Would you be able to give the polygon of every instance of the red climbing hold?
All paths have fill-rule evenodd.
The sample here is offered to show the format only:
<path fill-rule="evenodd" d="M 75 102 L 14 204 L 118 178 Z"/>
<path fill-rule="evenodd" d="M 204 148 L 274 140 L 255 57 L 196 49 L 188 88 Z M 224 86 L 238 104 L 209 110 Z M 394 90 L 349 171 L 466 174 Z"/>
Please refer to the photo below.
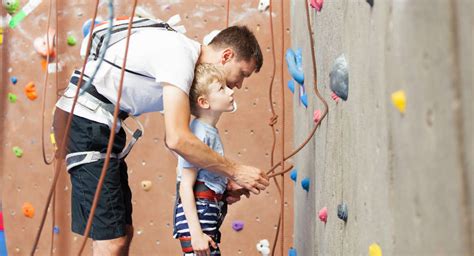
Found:
<path fill-rule="evenodd" d="M 331 96 L 333 100 L 337 103 L 338 103 L 339 99 L 339 98 L 333 91 L 331 95 Z"/>
<path fill-rule="evenodd" d="M 314 111 L 313 119 L 315 123 L 318 123 L 320 121 L 321 117 L 321 110 L 318 109 Z"/>
<path fill-rule="evenodd" d="M 319 12 L 320 12 L 323 6 L 323 4 L 324 0 L 312 0 L 310 1 L 310 5 L 313 9 L 314 8 Z"/>
<path fill-rule="evenodd" d="M 319 218 L 322 222 L 326 223 L 327 221 L 327 207 L 322 208 L 319 212 Z"/>

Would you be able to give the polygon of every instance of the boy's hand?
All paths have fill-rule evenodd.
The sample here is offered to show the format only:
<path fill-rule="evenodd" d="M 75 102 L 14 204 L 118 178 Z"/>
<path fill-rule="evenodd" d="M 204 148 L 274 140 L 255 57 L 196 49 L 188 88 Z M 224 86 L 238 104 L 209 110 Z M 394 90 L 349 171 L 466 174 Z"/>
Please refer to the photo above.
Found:
<path fill-rule="evenodd" d="M 266 174 L 263 170 L 250 166 L 240 165 L 236 165 L 234 173 L 232 178 L 236 183 L 244 188 L 249 191 L 255 194 L 259 194 L 261 190 L 264 190 L 270 184 L 268 178 Z"/>
<path fill-rule="evenodd" d="M 191 242 L 194 253 L 198 256 L 210 256 L 210 253 L 209 242 L 213 248 L 217 248 L 217 246 L 215 242 L 206 234 L 202 233 L 199 235 L 191 236 Z"/>

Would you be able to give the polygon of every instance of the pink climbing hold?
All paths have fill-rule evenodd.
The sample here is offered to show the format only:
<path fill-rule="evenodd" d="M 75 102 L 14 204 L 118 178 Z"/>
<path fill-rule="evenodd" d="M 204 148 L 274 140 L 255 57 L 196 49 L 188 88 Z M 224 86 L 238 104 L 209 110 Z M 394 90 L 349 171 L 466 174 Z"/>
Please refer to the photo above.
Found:
<path fill-rule="evenodd" d="M 315 9 L 319 12 L 320 12 L 323 6 L 323 4 L 324 0 L 311 0 L 310 2 L 310 6 Z"/>
<path fill-rule="evenodd" d="M 315 123 L 318 123 L 320 121 L 321 117 L 321 110 L 318 109 L 314 111 L 313 119 Z"/>
<path fill-rule="evenodd" d="M 327 207 L 322 208 L 319 212 L 319 218 L 322 222 L 326 223 L 327 221 Z"/>
<path fill-rule="evenodd" d="M 339 98 L 333 91 L 331 95 L 331 96 L 333 100 L 337 103 L 338 103 L 339 99 Z"/>

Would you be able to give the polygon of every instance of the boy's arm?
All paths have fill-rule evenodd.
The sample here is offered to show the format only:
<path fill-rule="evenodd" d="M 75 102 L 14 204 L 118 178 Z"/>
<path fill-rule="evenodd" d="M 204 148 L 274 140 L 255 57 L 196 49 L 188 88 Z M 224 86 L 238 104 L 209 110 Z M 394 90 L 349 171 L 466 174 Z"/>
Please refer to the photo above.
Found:
<path fill-rule="evenodd" d="M 264 171 L 254 167 L 249 166 L 239 165 L 228 160 L 212 150 L 195 136 L 191 132 L 189 128 L 190 113 L 189 98 L 182 90 L 177 87 L 170 84 L 163 83 L 163 102 L 165 111 L 164 115 L 165 123 L 166 143 L 169 148 L 176 152 L 190 162 L 198 166 L 228 177 L 232 179 L 243 187 L 256 194 L 265 189 L 269 184 L 268 178 Z"/>
<path fill-rule="evenodd" d="M 197 176 L 197 172 L 196 168 L 184 168 L 182 171 L 181 180 L 179 188 L 179 192 L 185 216 L 187 220 L 191 235 L 191 237 L 195 237 L 201 234 L 202 232 L 199 221 L 197 211 L 195 199 L 193 189 Z"/>
<path fill-rule="evenodd" d="M 182 171 L 180 187 L 179 190 L 184 213 L 189 227 L 189 231 L 191 235 L 191 239 L 193 250 L 198 253 L 205 252 L 209 253 L 209 242 L 213 248 L 217 248 L 216 243 L 208 235 L 204 234 L 201 228 L 199 220 L 193 189 L 195 181 L 196 181 L 198 172 L 196 168 L 184 168 Z"/>

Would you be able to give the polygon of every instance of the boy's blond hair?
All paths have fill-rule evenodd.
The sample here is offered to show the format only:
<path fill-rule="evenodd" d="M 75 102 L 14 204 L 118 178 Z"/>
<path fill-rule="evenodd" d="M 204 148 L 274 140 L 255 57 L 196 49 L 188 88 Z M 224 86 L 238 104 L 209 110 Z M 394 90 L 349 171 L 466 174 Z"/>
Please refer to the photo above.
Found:
<path fill-rule="evenodd" d="M 215 82 L 220 82 L 226 84 L 225 74 L 222 68 L 215 65 L 207 63 L 199 64 L 195 67 L 194 78 L 190 91 L 189 96 L 190 102 L 191 112 L 194 116 L 198 116 L 199 112 L 197 101 L 200 96 L 206 96 L 208 93 L 209 85 Z"/>

